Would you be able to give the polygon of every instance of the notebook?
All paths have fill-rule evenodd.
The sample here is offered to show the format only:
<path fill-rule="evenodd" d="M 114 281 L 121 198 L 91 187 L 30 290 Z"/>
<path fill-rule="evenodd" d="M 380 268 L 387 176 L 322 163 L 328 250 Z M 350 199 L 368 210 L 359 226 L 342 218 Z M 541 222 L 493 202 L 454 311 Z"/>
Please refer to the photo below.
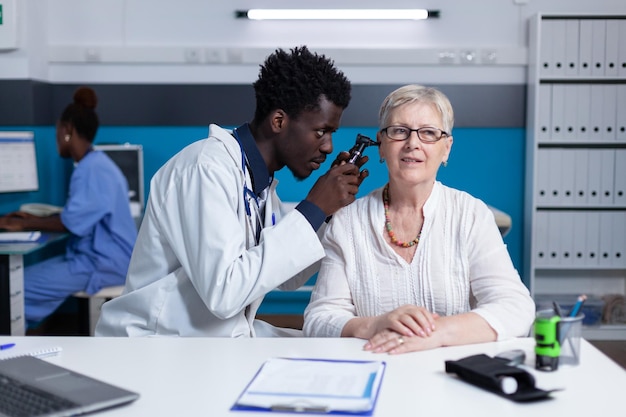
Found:
<path fill-rule="evenodd" d="M 139 398 L 139 394 L 104 382 L 73 371 L 32 356 L 21 356 L 0 361 L 0 385 L 9 384 L 14 385 L 19 388 L 20 384 L 26 387 L 28 391 L 42 391 L 51 396 L 59 397 L 70 403 L 64 410 L 58 410 L 44 415 L 49 416 L 60 416 L 77 415 L 100 410 L 129 403 Z M 5 389 L 0 397 L 0 407 L 8 407 L 2 404 L 4 399 L 5 405 L 9 400 L 6 393 L 11 389 Z M 32 401 L 19 400 L 20 405 L 31 405 L 24 404 Z M 0 408 L 0 414 L 5 413 L 9 416 L 19 414 L 10 414 Z"/>
<path fill-rule="evenodd" d="M 1 345 L 0 354 L 0 360 L 9 359 L 20 356 L 34 356 L 40 358 L 58 355 L 63 349 L 59 346 L 40 346 L 29 344 L 26 342 L 22 342 L 18 344 L 10 343 Z"/>

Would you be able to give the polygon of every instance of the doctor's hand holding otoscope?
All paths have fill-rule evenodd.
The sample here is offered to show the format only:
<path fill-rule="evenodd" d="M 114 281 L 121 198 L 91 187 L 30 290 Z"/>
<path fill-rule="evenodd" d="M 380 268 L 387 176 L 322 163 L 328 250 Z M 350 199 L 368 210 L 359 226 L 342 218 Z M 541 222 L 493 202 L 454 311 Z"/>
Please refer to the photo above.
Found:
<path fill-rule="evenodd" d="M 340 152 L 328 172 L 319 178 L 307 196 L 306 200 L 310 201 L 322 209 L 327 216 L 331 216 L 339 209 L 353 202 L 360 186 L 363 181 L 369 174 L 368 169 L 360 170 L 360 168 L 370 159 L 362 154 L 367 146 L 378 146 L 378 143 L 363 135 L 357 134 L 355 145 L 348 151 L 344 151 Z"/>

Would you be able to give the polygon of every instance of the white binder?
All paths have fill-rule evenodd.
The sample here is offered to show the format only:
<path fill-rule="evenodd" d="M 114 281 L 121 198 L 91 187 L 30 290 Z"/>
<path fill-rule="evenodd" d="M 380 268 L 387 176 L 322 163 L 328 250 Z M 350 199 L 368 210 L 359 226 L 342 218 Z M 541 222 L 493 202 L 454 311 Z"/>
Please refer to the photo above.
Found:
<path fill-rule="evenodd" d="M 577 150 L 573 149 L 563 149 L 561 152 L 561 167 L 560 196 L 559 204 L 566 206 L 572 206 L 575 201 L 575 178 L 576 174 L 575 155 Z"/>
<path fill-rule="evenodd" d="M 590 103 L 590 118 L 589 141 L 592 142 L 600 142 L 603 136 L 603 107 L 604 103 L 603 92 L 604 92 L 603 85 L 595 84 L 590 87 L 591 92 Z"/>
<path fill-rule="evenodd" d="M 614 189 L 614 204 L 619 207 L 626 207 L 626 149 L 615 149 L 615 166 Z"/>
<path fill-rule="evenodd" d="M 578 75 L 579 53 L 579 19 L 569 19 L 565 21 L 565 38 L 564 49 L 565 75 L 570 76 L 574 76 Z"/>
<path fill-rule="evenodd" d="M 566 21 L 559 19 L 555 20 L 549 21 L 552 26 L 552 58 L 553 66 L 551 75 L 558 76 L 564 76 L 566 72 L 565 71 L 566 64 L 565 49 L 564 47 L 566 42 Z"/>
<path fill-rule="evenodd" d="M 581 76 L 591 76 L 592 58 L 592 33 L 593 25 L 591 20 L 581 19 L 579 26 L 579 55 L 578 74 Z"/>
<path fill-rule="evenodd" d="M 626 143 L 626 84 L 621 84 L 616 86 L 616 95 L 617 93 L 616 102 L 616 139 L 621 142 Z M 626 44 L 626 39 L 624 39 L 622 43 Z"/>
<path fill-rule="evenodd" d="M 587 205 L 588 181 L 589 177 L 588 162 L 588 150 L 584 149 L 573 149 L 574 157 L 574 164 L 575 168 L 574 173 L 574 190 L 573 205 L 578 207 Z"/>
<path fill-rule="evenodd" d="M 562 257 L 561 251 L 562 245 L 562 235 L 561 220 L 562 212 L 554 211 L 548 211 L 548 233 L 547 262 L 549 266 L 560 265 Z"/>
<path fill-rule="evenodd" d="M 626 76 L 626 19 L 620 19 L 619 21 L 618 52 L 618 74 L 623 77 Z"/>
<path fill-rule="evenodd" d="M 535 217 L 533 238 L 534 240 L 534 259 L 537 267 L 544 267 L 549 265 L 548 256 L 548 212 L 544 211 L 535 211 Z"/>
<path fill-rule="evenodd" d="M 552 128 L 550 141 L 554 142 L 560 142 L 563 138 L 563 134 L 565 114 L 565 92 L 566 86 L 562 84 L 554 84 L 552 87 L 552 110 L 551 108 L 552 118 L 551 122 Z"/>
<path fill-rule="evenodd" d="M 540 76 L 550 76 L 553 72 L 552 49 L 553 25 L 551 24 L 555 21 L 552 20 L 544 20 L 541 24 L 541 31 L 540 38 L 541 36 L 540 47 Z"/>
<path fill-rule="evenodd" d="M 600 182 L 601 186 L 600 191 L 600 203 L 603 207 L 608 206 L 613 206 L 614 203 L 613 192 L 615 188 L 615 150 L 611 149 L 602 149 L 597 151 L 601 154 L 601 168 L 600 172 L 601 178 Z"/>
<path fill-rule="evenodd" d="M 572 249 L 572 259 L 571 266 L 581 266 L 585 264 L 586 250 L 586 228 L 585 226 L 586 212 L 578 211 L 568 212 L 571 216 L 573 224 Z"/>
<path fill-rule="evenodd" d="M 603 90 L 602 94 L 603 98 L 602 115 L 603 115 L 602 134 L 602 140 L 608 142 L 612 142 L 616 140 L 616 135 L 617 103 L 617 85 L 609 84 L 596 86 Z"/>
<path fill-rule="evenodd" d="M 552 84 L 540 84 L 538 88 L 539 102 L 537 119 L 539 127 L 538 136 L 538 142 L 545 142 L 550 140 L 552 127 L 551 121 L 552 115 Z"/>
<path fill-rule="evenodd" d="M 613 251 L 612 255 L 614 267 L 622 268 L 626 267 L 626 212 L 623 211 L 619 212 L 614 212 L 613 223 L 612 247 Z"/>
<path fill-rule="evenodd" d="M 588 149 L 588 180 L 587 203 L 588 206 L 599 206 L 600 202 L 601 176 L 601 165 L 602 161 L 601 150 L 595 149 Z"/>
<path fill-rule="evenodd" d="M 606 20 L 592 20 L 592 64 L 591 75 L 596 76 L 605 76 L 605 71 L 604 67 L 605 61 L 605 51 L 606 29 Z"/>
<path fill-rule="evenodd" d="M 536 168 L 537 172 L 536 171 L 535 197 L 537 206 L 544 206 L 548 204 L 549 200 L 549 190 L 550 184 L 549 180 L 550 170 L 550 149 L 538 149 L 536 159 L 537 164 Z"/>
<path fill-rule="evenodd" d="M 576 119 L 577 131 L 577 142 L 589 142 L 590 138 L 590 116 L 591 110 L 590 106 L 591 84 L 579 84 L 574 86 L 577 90 L 577 115 Z"/>
<path fill-rule="evenodd" d="M 564 118 L 562 138 L 567 142 L 576 141 L 578 136 L 577 115 L 578 114 L 577 109 L 579 86 L 574 84 L 567 85 L 564 85 Z"/>
<path fill-rule="evenodd" d="M 613 227 L 614 215 L 617 212 L 603 211 L 599 213 L 599 222 L 600 226 L 599 237 L 598 264 L 603 267 L 611 267 L 613 264 L 613 251 L 612 247 L 613 243 Z"/>
<path fill-rule="evenodd" d="M 599 215 L 599 211 L 588 211 L 586 214 L 586 219 L 584 224 L 586 229 L 586 249 L 585 266 L 589 266 L 592 267 L 598 265 L 599 234 L 600 224 Z"/>
<path fill-rule="evenodd" d="M 560 205 L 562 200 L 561 196 L 562 188 L 562 149 L 546 149 L 544 150 L 548 155 L 548 187 L 547 204 L 556 206 Z"/>
<path fill-rule="evenodd" d="M 574 252 L 574 231 L 577 226 L 574 222 L 573 216 L 575 212 L 569 211 L 561 212 L 558 219 L 560 225 L 560 249 L 559 264 L 563 266 L 570 266 L 573 264 Z"/>
<path fill-rule="evenodd" d="M 620 20 L 610 19 L 606 20 L 605 63 L 605 76 L 617 76 L 619 72 L 618 70 L 619 52 L 619 30 Z"/>

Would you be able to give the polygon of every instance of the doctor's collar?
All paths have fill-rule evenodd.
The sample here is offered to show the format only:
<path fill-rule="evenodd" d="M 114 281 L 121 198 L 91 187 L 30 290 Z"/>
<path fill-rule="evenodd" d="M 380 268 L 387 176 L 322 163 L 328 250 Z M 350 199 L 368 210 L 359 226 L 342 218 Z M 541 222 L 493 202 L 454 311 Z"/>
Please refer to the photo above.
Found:
<path fill-rule="evenodd" d="M 253 190 L 256 195 L 260 195 L 263 190 L 268 187 L 273 179 L 270 175 L 267 167 L 257 146 L 249 127 L 249 123 L 245 123 L 235 129 L 234 136 L 240 143 L 245 153 L 252 178 Z"/>

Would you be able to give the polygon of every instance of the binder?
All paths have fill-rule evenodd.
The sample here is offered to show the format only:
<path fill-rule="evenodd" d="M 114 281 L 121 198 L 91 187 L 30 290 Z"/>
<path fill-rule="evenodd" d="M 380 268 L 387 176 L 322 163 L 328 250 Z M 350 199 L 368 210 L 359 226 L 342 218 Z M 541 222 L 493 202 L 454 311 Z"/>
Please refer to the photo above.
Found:
<path fill-rule="evenodd" d="M 358 361 L 288 358 L 271 358 L 264 363 L 233 405 L 232 411 L 259 411 L 292 412 L 318 414 L 335 414 L 372 415 L 382 382 L 386 364 L 381 361 Z"/>
<path fill-rule="evenodd" d="M 608 19 L 606 22 L 605 59 L 605 76 L 617 76 L 619 72 L 618 70 L 619 52 L 619 34 L 620 30 L 619 26 L 620 22 L 619 20 Z"/>
<path fill-rule="evenodd" d="M 616 137 L 617 141 L 622 143 L 626 143 L 626 84 L 621 84 L 616 86 Z M 626 38 L 622 43 L 626 44 Z"/>
<path fill-rule="evenodd" d="M 562 168 L 561 170 L 560 193 L 560 205 L 570 206 L 574 204 L 576 167 L 575 162 L 575 156 L 576 150 L 570 149 L 565 149 L 561 151 L 561 164 Z"/>
<path fill-rule="evenodd" d="M 551 121 L 552 128 L 550 140 L 553 142 L 563 140 L 563 134 L 565 114 L 565 92 L 566 86 L 562 84 L 554 84 L 552 87 L 552 105 L 551 112 L 552 116 Z"/>
<path fill-rule="evenodd" d="M 538 141 L 541 142 L 550 141 L 552 125 L 551 123 L 552 113 L 552 84 L 540 84 L 538 90 L 539 97 L 538 106 L 538 113 L 537 118 L 539 127 L 538 136 Z"/>
<path fill-rule="evenodd" d="M 591 76 L 605 76 L 605 71 L 604 67 L 605 61 L 605 51 L 606 29 L 606 20 L 593 19 L 595 20 L 591 20 L 592 24 L 592 63 Z"/>
<path fill-rule="evenodd" d="M 538 149 L 536 153 L 536 176 L 535 197 L 537 206 L 546 206 L 550 200 L 549 197 L 549 189 L 550 185 L 549 181 L 550 169 L 550 149 Z"/>
<path fill-rule="evenodd" d="M 574 76 L 578 75 L 579 53 L 579 20 L 575 19 L 565 20 L 565 36 L 564 51 L 565 75 L 570 76 Z"/>
<path fill-rule="evenodd" d="M 613 212 L 609 211 L 599 212 L 599 236 L 598 259 L 598 264 L 602 267 L 611 267 L 613 263 L 613 252 L 612 248 L 613 242 Z"/>
<path fill-rule="evenodd" d="M 585 267 L 593 267 L 598 265 L 599 236 L 600 224 L 600 220 L 599 218 L 600 212 L 596 211 L 588 211 L 585 216 L 586 244 L 586 248 Z"/>
<path fill-rule="evenodd" d="M 571 266 L 574 261 L 574 231 L 577 226 L 574 222 L 573 216 L 574 212 L 566 211 L 559 214 L 560 232 L 560 243 L 559 241 L 560 249 L 559 264 L 563 266 Z"/>
<path fill-rule="evenodd" d="M 562 186 L 562 149 L 545 149 L 544 151 L 548 154 L 548 188 L 547 203 L 550 205 L 556 206 L 560 205 L 562 200 L 561 196 Z"/>
<path fill-rule="evenodd" d="M 601 154 L 600 161 L 600 174 L 601 178 L 600 183 L 601 186 L 600 191 L 600 204 L 604 207 L 614 205 L 613 192 L 615 187 L 614 183 L 615 167 L 615 150 L 611 149 L 602 149 L 597 151 Z"/>
<path fill-rule="evenodd" d="M 626 76 L 626 19 L 618 20 L 619 24 L 618 49 L 618 74 L 622 77 Z"/>
<path fill-rule="evenodd" d="M 548 211 L 536 211 L 535 218 L 533 236 L 534 248 L 533 255 L 536 267 L 544 267 L 549 265 L 548 250 Z"/>
<path fill-rule="evenodd" d="M 615 163 L 614 167 L 615 171 L 614 182 L 614 204 L 619 207 L 626 207 L 626 149 L 615 149 Z"/>
<path fill-rule="evenodd" d="M 613 223 L 612 247 L 613 251 L 612 253 L 613 267 L 622 268 L 626 267 L 626 214 L 625 210 L 620 212 L 614 212 Z"/>
<path fill-rule="evenodd" d="M 600 142 L 603 137 L 602 129 L 604 117 L 603 113 L 604 99 L 603 94 L 604 90 L 602 85 L 595 84 L 590 86 L 590 125 L 588 139 L 591 142 Z"/>
<path fill-rule="evenodd" d="M 539 56 L 540 62 L 540 76 L 550 76 L 553 72 L 552 50 L 553 24 L 554 20 L 542 20 L 540 26 L 541 30 L 540 39 L 540 52 Z"/>
<path fill-rule="evenodd" d="M 606 85 L 598 85 L 602 90 L 603 103 L 602 108 L 603 122 L 602 126 L 603 130 L 602 135 L 602 140 L 608 142 L 612 142 L 616 140 L 616 135 L 617 105 L 617 85 L 608 84 Z"/>
<path fill-rule="evenodd" d="M 590 105 L 591 89 L 591 84 L 580 84 L 575 86 L 577 90 L 577 114 L 576 118 L 577 134 L 577 142 L 588 142 L 590 139 L 589 128 L 590 130 L 590 117 L 591 109 Z"/>
<path fill-rule="evenodd" d="M 579 90 L 578 85 L 571 84 L 569 85 L 564 85 L 564 117 L 562 138 L 567 142 L 576 141 L 578 136 L 577 117 L 577 110 L 578 94 Z"/>
<path fill-rule="evenodd" d="M 587 203 L 588 181 L 589 172 L 588 167 L 588 150 L 584 149 L 573 149 L 574 159 L 574 188 L 573 205 L 577 207 L 585 206 Z"/>
<path fill-rule="evenodd" d="M 565 59 L 565 50 L 564 46 L 566 42 L 566 21 L 560 19 L 549 21 L 552 26 L 552 41 L 551 39 L 552 49 L 551 59 L 553 63 L 551 76 L 564 76 L 566 64 Z"/>
<path fill-rule="evenodd" d="M 579 21 L 579 53 L 578 76 L 591 76 L 592 58 L 592 32 L 593 26 L 591 20 L 583 19 Z"/>
<path fill-rule="evenodd" d="M 571 217 L 573 225 L 572 226 L 573 230 L 572 243 L 572 257 L 571 266 L 583 266 L 585 263 L 586 243 L 586 233 L 585 220 L 586 212 L 574 211 L 569 213 Z"/>
<path fill-rule="evenodd" d="M 588 180 L 587 203 L 588 206 L 599 206 L 600 202 L 600 196 L 602 172 L 601 166 L 602 160 L 601 150 L 595 149 L 588 149 Z"/>
<path fill-rule="evenodd" d="M 547 262 L 548 266 L 555 266 L 560 264 L 562 258 L 561 254 L 562 248 L 562 235 L 561 218 L 563 213 L 558 211 L 548 211 L 548 236 L 547 243 L 548 241 L 547 253 L 548 251 Z"/>

